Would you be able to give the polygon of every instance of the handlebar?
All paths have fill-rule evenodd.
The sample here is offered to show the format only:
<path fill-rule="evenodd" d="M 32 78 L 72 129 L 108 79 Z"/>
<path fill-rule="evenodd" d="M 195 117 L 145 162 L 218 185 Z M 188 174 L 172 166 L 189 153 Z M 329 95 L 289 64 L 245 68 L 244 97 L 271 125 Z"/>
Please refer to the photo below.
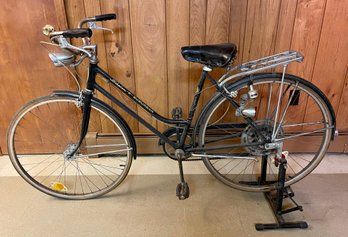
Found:
<path fill-rule="evenodd" d="M 115 13 L 110 13 L 112 14 L 108 14 L 96 15 L 95 17 L 96 21 L 104 21 L 111 20 L 115 20 L 117 16 Z"/>
<path fill-rule="evenodd" d="M 91 45 L 90 39 L 93 33 L 92 29 L 112 30 L 105 28 L 96 26 L 96 22 L 103 21 L 112 20 L 116 19 L 116 14 L 111 13 L 109 14 L 104 14 L 86 18 L 80 21 L 77 28 L 73 29 L 69 29 L 62 31 L 54 31 L 53 26 L 49 25 L 44 26 L 43 33 L 50 38 L 50 40 L 61 48 L 67 50 L 60 55 L 56 56 L 51 59 L 56 65 L 70 65 L 76 66 L 80 64 L 85 57 L 89 57 L 91 61 L 96 62 L 98 61 L 97 56 L 97 45 Z M 70 43 L 66 38 L 82 38 L 83 44 L 82 46 L 75 46 Z M 75 62 L 76 57 L 71 57 L 72 54 L 76 55 L 80 54 L 80 58 Z M 82 28 L 84 23 L 89 23 L 88 28 Z M 57 57 L 59 60 L 57 61 Z M 59 64 L 56 62 L 60 62 Z"/>
<path fill-rule="evenodd" d="M 69 29 L 65 31 L 62 32 L 62 34 L 64 37 L 71 38 L 78 38 L 91 37 L 92 35 L 92 30 L 88 28 L 83 28 L 79 29 Z"/>
<path fill-rule="evenodd" d="M 101 21 L 114 20 L 118 17 L 117 16 L 115 13 L 109 13 L 111 14 L 107 14 L 97 15 L 93 17 L 88 17 L 84 19 L 81 20 L 78 25 L 78 28 L 82 28 L 82 25 L 89 22 Z"/>

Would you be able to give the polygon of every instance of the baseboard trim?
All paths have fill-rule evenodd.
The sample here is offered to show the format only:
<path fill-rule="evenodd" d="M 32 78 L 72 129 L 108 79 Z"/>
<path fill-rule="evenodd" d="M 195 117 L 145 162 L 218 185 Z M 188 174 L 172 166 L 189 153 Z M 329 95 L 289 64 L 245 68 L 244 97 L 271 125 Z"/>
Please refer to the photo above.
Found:
<path fill-rule="evenodd" d="M 162 147 L 158 145 L 159 138 L 153 135 L 141 134 L 136 134 L 135 139 L 137 144 L 138 154 L 141 155 L 163 155 L 164 153 Z M 340 135 L 336 137 L 331 143 L 328 152 L 333 153 L 348 153 L 348 135 Z M 307 144 L 302 144 L 297 142 L 293 142 L 288 144 L 291 149 L 290 151 L 295 152 L 309 152 L 315 148 L 315 147 L 310 144 L 306 143 Z M 320 138 L 313 136 L 313 143 Z"/>

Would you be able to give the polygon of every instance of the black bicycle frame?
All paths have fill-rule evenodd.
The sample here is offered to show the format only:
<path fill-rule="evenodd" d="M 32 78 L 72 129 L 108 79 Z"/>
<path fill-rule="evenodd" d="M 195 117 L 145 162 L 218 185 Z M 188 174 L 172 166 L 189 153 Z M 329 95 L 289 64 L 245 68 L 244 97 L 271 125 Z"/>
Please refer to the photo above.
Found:
<path fill-rule="evenodd" d="M 96 90 L 98 91 L 142 124 L 152 132 L 175 149 L 182 148 L 185 142 L 186 136 L 192 123 L 193 118 L 195 113 L 200 96 L 207 74 L 207 72 L 203 70 L 198 85 L 197 90 L 192 103 L 187 120 L 181 120 L 169 119 L 164 117 L 160 115 L 144 102 L 126 88 L 120 83 L 114 79 L 106 72 L 102 69 L 96 64 L 90 63 L 89 68 L 89 74 L 85 93 L 86 95 Z M 152 116 L 158 120 L 166 124 L 173 124 L 180 127 L 183 131 L 180 137 L 179 144 L 172 141 L 149 123 L 139 116 L 138 114 L 112 95 L 96 82 L 96 76 L 97 74 L 101 75 L 108 83 L 110 83 L 119 89 L 133 101 L 140 106 Z M 84 112 L 82 124 L 81 141 L 85 135 L 87 131 L 89 120 L 89 116 L 90 110 L 84 108 Z M 91 98 L 90 96 L 84 96 L 84 105 L 89 106 Z"/>
<path fill-rule="evenodd" d="M 89 73 L 86 90 L 82 92 L 83 97 L 84 109 L 81 132 L 80 139 L 80 145 L 87 132 L 89 120 L 90 107 L 90 103 L 94 89 L 98 91 L 142 124 L 166 143 L 173 147 L 175 149 L 184 149 L 184 146 L 187 134 L 190 128 L 202 90 L 206 78 L 208 78 L 215 87 L 236 109 L 240 105 L 226 93 L 223 89 L 219 87 L 214 79 L 209 75 L 207 71 L 203 70 L 199 81 L 195 95 L 192 102 L 187 120 L 178 120 L 166 118 L 160 115 L 144 102 L 126 88 L 120 83 L 115 80 L 106 72 L 97 65 L 90 63 L 89 69 Z M 112 95 L 96 82 L 96 76 L 97 74 L 101 75 L 108 83 L 110 83 L 119 89 L 133 101 L 135 102 L 156 119 L 166 124 L 174 124 L 178 128 L 182 129 L 182 133 L 179 137 L 179 142 L 177 143 L 172 141 L 165 135 L 158 130 L 123 103 Z M 258 143 L 238 145 L 234 144 L 230 145 L 203 148 L 197 147 L 192 147 L 185 150 L 191 152 L 214 150 L 217 150 L 223 148 L 234 148 L 252 146 L 265 144 L 262 142 L 256 142 Z M 266 139 L 262 133 L 259 133 L 252 119 L 250 118 L 244 117 L 248 125 L 254 127 L 264 142 Z"/>

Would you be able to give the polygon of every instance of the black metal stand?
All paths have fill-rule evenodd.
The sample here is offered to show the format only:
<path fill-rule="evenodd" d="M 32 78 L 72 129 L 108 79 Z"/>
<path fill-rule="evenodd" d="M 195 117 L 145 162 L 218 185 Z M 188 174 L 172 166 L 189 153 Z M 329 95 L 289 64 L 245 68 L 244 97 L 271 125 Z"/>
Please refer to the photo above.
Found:
<path fill-rule="evenodd" d="M 295 222 L 286 222 L 283 217 L 283 213 L 284 214 L 299 210 L 299 211 L 303 211 L 302 206 L 298 205 L 293 198 L 294 197 L 294 193 L 290 187 L 285 187 L 286 167 L 287 163 L 286 159 L 282 157 L 279 161 L 279 165 L 278 182 L 277 187 L 275 192 L 269 192 L 265 193 L 266 200 L 268 201 L 273 211 L 274 215 L 276 219 L 276 223 L 268 224 L 255 224 L 255 228 L 259 231 L 264 230 L 278 229 L 289 228 L 299 228 L 304 229 L 308 227 L 308 223 L 303 221 Z M 262 162 L 262 166 L 261 181 L 259 182 L 264 182 L 266 178 L 266 174 L 265 169 L 262 169 L 267 167 L 267 157 L 263 157 Z M 294 207 L 286 209 L 283 209 L 283 199 L 289 198 L 294 205 Z"/>

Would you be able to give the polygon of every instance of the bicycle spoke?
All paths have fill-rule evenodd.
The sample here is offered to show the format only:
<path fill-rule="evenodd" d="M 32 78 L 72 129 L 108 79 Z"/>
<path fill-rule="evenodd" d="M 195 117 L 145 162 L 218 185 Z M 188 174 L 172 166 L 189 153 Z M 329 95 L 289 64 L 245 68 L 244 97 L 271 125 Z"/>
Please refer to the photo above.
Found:
<path fill-rule="evenodd" d="M 112 179 L 107 175 L 100 170 L 101 169 L 96 168 L 96 165 L 91 162 L 87 159 L 82 159 L 84 160 L 95 170 L 100 177 L 101 177 L 100 174 L 104 175 L 107 178 L 112 182 L 113 182 L 113 179 Z M 111 173 L 115 175 L 119 175 L 118 174 L 107 169 L 104 169 Z M 103 179 L 101 178 L 105 184 L 107 187 L 107 185 Z"/>
<path fill-rule="evenodd" d="M 309 151 L 314 150 L 314 154 L 295 157 L 289 156 L 288 162 L 289 172 L 293 173 L 286 181 L 287 185 L 299 181 L 314 168 L 321 161 L 317 154 L 323 154 L 322 150 L 326 149 L 332 127 L 330 120 L 330 113 L 325 104 L 320 104 L 322 100 L 315 89 L 312 90 L 310 83 L 305 83 L 295 77 L 282 74 L 273 74 L 268 78 L 257 76 L 242 80 L 229 87 L 237 93 L 236 102 L 244 100 L 243 105 L 238 109 L 253 108 L 257 111 L 256 116 L 250 118 L 241 116 L 237 117 L 234 109 L 222 110 L 227 108 L 224 96 L 215 97 L 207 109 L 200 132 L 200 146 L 205 153 L 215 153 L 210 156 L 201 156 L 210 172 L 220 180 L 232 187 L 248 191 L 258 191 L 271 190 L 275 187 L 274 182 L 278 177 L 279 170 L 270 158 L 280 151 L 287 151 L 292 152 L 296 151 L 296 143 L 303 144 Z M 245 157 L 260 157 L 265 156 L 269 157 L 266 167 L 262 167 L 260 160 L 234 159 L 228 160 L 215 158 L 221 156 L 232 157 L 232 155 L 246 153 Z M 272 135 L 274 139 L 271 143 L 278 143 L 282 145 L 282 149 L 266 149 L 260 134 L 267 139 L 272 140 Z M 250 80 L 252 80 L 254 90 L 258 91 L 259 95 L 255 98 L 249 98 L 244 101 L 250 90 Z M 233 126 L 241 119 L 247 120 L 248 123 L 237 128 Z M 259 182 L 260 176 L 262 172 L 270 182 Z M 308 107 L 304 114 L 304 106 Z M 223 120 L 219 117 L 223 113 Z"/>
<path fill-rule="evenodd" d="M 298 82 L 297 82 L 290 97 L 281 117 L 277 127 L 276 127 L 275 131 L 272 136 L 272 139 L 274 139 L 278 134 L 280 127 L 282 124 L 285 116 L 287 112 L 290 105 L 290 102 L 293 101 L 293 98 L 298 86 Z M 277 123 L 277 121 L 274 122 Z"/>
<path fill-rule="evenodd" d="M 49 167 L 59 159 L 61 157 L 57 157 L 59 158 L 55 158 L 57 159 L 49 163 L 49 165 L 48 165 L 41 170 L 40 172 L 33 176 L 35 178 Z"/>
<path fill-rule="evenodd" d="M 284 92 L 283 93 L 280 98 L 280 104 L 281 104 L 288 90 L 290 89 L 291 85 L 288 85 Z M 268 118 L 271 119 L 274 117 L 274 116 L 276 112 L 277 108 L 277 105 L 272 112 L 270 117 Z M 279 87 L 278 91 L 278 93 L 280 89 Z"/>
<path fill-rule="evenodd" d="M 128 143 L 131 139 L 124 125 L 118 122 L 104 107 L 92 102 L 91 107 L 91 118 L 87 132 L 92 132 L 98 135 L 93 138 L 85 137 L 77 151 L 73 151 L 79 139 L 82 119 L 82 109 L 76 106 L 76 99 L 60 95 L 43 97 L 26 106 L 12 129 L 12 147 L 17 147 L 11 151 L 15 156 L 10 159 L 19 166 L 21 176 L 26 177 L 29 183 L 40 190 L 53 196 L 71 199 L 85 199 L 99 196 L 110 191 L 122 182 L 129 170 L 131 162 L 132 147 Z M 105 134 L 111 138 L 115 136 L 119 142 L 110 144 L 99 144 L 98 138 L 104 139 L 100 134 Z M 102 129 L 104 125 L 109 127 L 114 126 L 110 133 L 104 133 Z M 90 159 L 91 156 L 100 156 L 100 158 Z M 97 124 L 93 122 L 94 118 L 98 118 Z"/>
<path fill-rule="evenodd" d="M 115 175 L 119 175 L 118 174 L 106 168 L 111 168 L 116 169 L 123 170 L 123 168 L 116 167 L 112 167 L 99 164 L 93 162 L 85 158 L 81 158 L 83 161 L 80 161 L 80 163 L 84 163 L 88 164 L 94 168 L 96 167 L 94 166 L 97 166 L 104 169 L 105 170 Z M 86 162 L 83 162 L 84 160 Z"/>
<path fill-rule="evenodd" d="M 305 132 L 293 135 L 290 135 L 286 137 L 280 138 L 273 140 L 277 142 L 286 140 L 299 137 L 307 135 L 309 135 L 322 132 L 329 129 L 334 128 L 332 127 L 326 127 L 328 128 L 319 129 L 309 132 Z"/>

